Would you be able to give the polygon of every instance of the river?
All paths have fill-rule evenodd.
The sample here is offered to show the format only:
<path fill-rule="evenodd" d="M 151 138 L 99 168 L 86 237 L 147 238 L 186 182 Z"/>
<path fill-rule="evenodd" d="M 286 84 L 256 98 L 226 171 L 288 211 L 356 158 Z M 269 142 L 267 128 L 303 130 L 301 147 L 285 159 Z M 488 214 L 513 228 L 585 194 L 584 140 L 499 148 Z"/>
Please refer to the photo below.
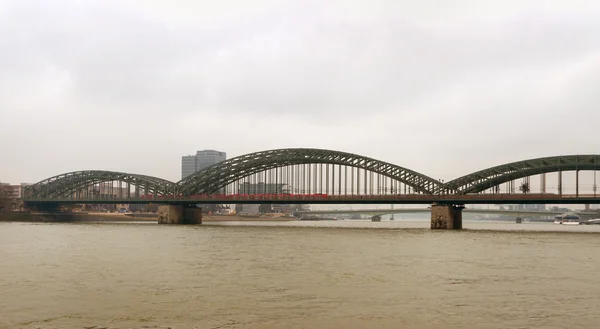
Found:
<path fill-rule="evenodd" d="M 0 328 L 111 328 L 459 328 L 597 328 L 600 323 L 600 225 L 568 227 L 546 223 L 465 222 L 465 231 L 430 231 L 427 221 L 396 220 L 376 223 L 366 221 L 235 223 L 220 222 L 196 226 L 161 226 L 151 223 L 0 223 Z"/>

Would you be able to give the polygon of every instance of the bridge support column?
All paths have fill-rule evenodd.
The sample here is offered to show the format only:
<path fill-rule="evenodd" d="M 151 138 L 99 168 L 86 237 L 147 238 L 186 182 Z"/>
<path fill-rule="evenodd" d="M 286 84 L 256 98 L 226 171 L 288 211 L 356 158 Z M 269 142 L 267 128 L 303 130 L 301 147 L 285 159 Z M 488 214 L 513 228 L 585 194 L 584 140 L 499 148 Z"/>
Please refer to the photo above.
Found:
<path fill-rule="evenodd" d="M 158 211 L 158 224 L 202 224 L 202 208 L 193 208 L 182 205 L 160 205 Z"/>
<path fill-rule="evenodd" d="M 62 212 L 61 205 L 57 203 L 47 203 L 33 204 L 22 202 L 21 202 L 25 211 L 44 212 L 51 213 Z"/>
<path fill-rule="evenodd" d="M 462 210 L 464 209 L 464 205 L 438 204 L 433 204 L 431 207 L 431 229 L 462 229 Z"/>

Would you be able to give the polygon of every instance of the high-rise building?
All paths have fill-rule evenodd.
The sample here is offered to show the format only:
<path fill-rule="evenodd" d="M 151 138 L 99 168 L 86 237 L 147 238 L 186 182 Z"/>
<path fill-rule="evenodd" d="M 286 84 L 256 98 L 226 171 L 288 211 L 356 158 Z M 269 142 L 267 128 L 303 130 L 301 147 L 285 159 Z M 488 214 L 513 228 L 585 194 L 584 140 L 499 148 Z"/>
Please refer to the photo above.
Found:
<path fill-rule="evenodd" d="M 197 151 L 196 155 L 190 155 L 182 157 L 182 179 L 196 172 L 218 163 L 226 160 L 226 152 L 222 152 L 214 150 L 200 150 L 202 151 Z"/>
<path fill-rule="evenodd" d="M 226 160 L 226 154 L 227 153 L 213 150 L 205 150 L 201 151 L 197 151 L 196 156 L 196 171 L 202 170 L 208 167 L 218 163 Z"/>
<path fill-rule="evenodd" d="M 190 155 L 188 156 L 183 156 L 182 159 L 182 168 L 181 166 L 182 174 L 182 179 L 196 172 L 196 156 Z"/>

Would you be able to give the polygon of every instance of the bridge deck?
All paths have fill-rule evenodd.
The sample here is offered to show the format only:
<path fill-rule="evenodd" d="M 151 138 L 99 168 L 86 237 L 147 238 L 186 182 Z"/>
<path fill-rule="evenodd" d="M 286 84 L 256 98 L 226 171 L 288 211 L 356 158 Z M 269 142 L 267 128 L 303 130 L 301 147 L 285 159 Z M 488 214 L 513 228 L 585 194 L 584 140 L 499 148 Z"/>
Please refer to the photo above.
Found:
<path fill-rule="evenodd" d="M 334 209 L 309 210 L 303 211 L 296 211 L 295 214 L 302 215 L 324 215 L 347 214 L 383 215 L 395 214 L 426 213 L 432 212 L 429 206 L 428 208 L 399 208 L 393 209 L 389 208 L 385 209 L 342 209 L 344 210 Z M 473 209 L 465 208 L 462 213 L 487 214 L 506 215 L 529 216 L 552 216 L 564 214 L 564 211 L 554 211 L 546 210 L 542 211 L 528 210 L 512 210 L 490 209 Z M 584 211 L 575 211 L 576 214 L 583 215 L 597 216 L 598 212 Z"/>
<path fill-rule="evenodd" d="M 148 204 L 152 203 L 163 204 L 212 204 L 216 203 L 229 204 L 337 204 L 429 204 L 433 203 L 452 204 L 591 204 L 600 203 L 600 195 L 532 194 L 481 194 L 459 195 L 428 195 L 424 194 L 402 195 L 329 195 L 321 194 L 319 195 L 213 195 L 186 197 L 155 197 L 133 198 L 49 199 L 25 199 L 24 201 L 31 204 L 42 203 L 81 204 Z"/>

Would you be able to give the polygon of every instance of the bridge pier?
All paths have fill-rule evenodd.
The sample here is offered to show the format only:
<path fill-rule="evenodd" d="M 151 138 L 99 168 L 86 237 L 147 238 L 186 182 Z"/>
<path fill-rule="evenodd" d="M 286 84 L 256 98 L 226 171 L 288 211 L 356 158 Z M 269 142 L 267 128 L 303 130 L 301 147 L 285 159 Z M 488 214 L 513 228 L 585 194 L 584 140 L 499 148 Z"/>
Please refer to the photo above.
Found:
<path fill-rule="evenodd" d="M 202 224 L 202 208 L 195 208 L 188 207 L 184 205 L 161 205 L 158 209 L 158 224 Z"/>
<path fill-rule="evenodd" d="M 52 212 L 54 213 L 62 211 L 61 206 L 59 203 L 53 203 L 51 202 L 38 204 L 34 204 L 23 202 L 21 202 L 25 211 L 46 212 Z"/>
<path fill-rule="evenodd" d="M 464 205 L 442 204 L 436 204 L 434 203 L 431 207 L 431 229 L 452 229 L 450 230 L 462 229 L 462 210 L 464 209 Z"/>

